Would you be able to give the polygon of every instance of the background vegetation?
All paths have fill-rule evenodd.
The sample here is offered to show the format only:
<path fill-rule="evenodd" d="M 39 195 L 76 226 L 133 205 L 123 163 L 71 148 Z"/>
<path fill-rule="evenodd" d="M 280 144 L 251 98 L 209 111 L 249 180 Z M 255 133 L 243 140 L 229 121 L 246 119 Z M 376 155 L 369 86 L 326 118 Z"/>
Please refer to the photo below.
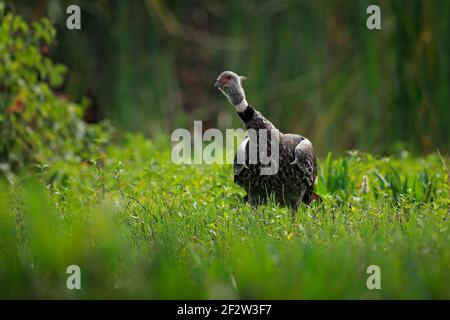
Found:
<path fill-rule="evenodd" d="M 203 120 L 210 127 L 228 128 L 241 126 L 232 108 L 211 86 L 220 71 L 231 69 L 250 78 L 245 84 L 249 101 L 271 118 L 281 129 L 302 134 L 310 138 L 322 157 L 329 151 L 340 151 L 354 148 L 381 153 L 390 153 L 405 149 L 425 153 L 450 149 L 449 117 L 449 73 L 450 3 L 446 1 L 410 0 L 371 1 L 367 0 L 293 1 L 289 0 L 171 1 L 151 0 L 121 1 L 16 0 L 8 4 L 29 19 L 35 20 L 47 15 L 58 29 L 58 44 L 50 49 L 50 55 L 70 68 L 64 87 L 72 100 L 78 101 L 86 94 L 95 100 L 87 118 L 93 121 L 101 117 L 112 118 L 115 123 L 128 129 L 143 131 L 154 136 L 181 127 L 192 128 L 192 120 Z M 68 31 L 65 25 L 67 5 L 75 3 L 82 8 L 82 31 Z M 371 31 L 366 28 L 366 8 L 373 3 L 379 4 L 382 12 L 382 31 Z"/>
<path fill-rule="evenodd" d="M 84 21 L 90 32 L 56 32 L 46 14 L 62 28 L 64 12 L 59 1 L 20 1 L 0 3 L 0 298 L 354 298 L 358 299 L 401 298 L 450 299 L 450 257 L 448 141 L 447 98 L 448 66 L 441 56 L 445 43 L 434 42 L 446 32 L 442 18 L 423 19 L 431 23 L 430 55 L 412 55 L 408 63 L 395 56 L 412 54 L 406 48 L 420 46 L 415 32 L 422 29 L 421 19 L 442 8 L 425 2 L 382 2 L 387 31 L 406 24 L 408 32 L 395 43 L 386 42 L 386 52 L 379 51 L 382 43 L 367 39 L 393 36 L 355 28 L 360 40 L 343 31 L 358 20 L 365 26 L 360 1 L 353 9 L 341 2 L 299 2 L 269 1 L 264 4 L 208 1 L 201 10 L 197 2 L 171 2 L 170 8 L 160 1 L 148 1 L 146 12 L 135 2 L 82 2 L 89 16 Z M 324 199 L 323 203 L 302 207 L 295 213 L 271 203 L 254 209 L 242 202 L 243 190 L 233 183 L 231 165 L 174 165 L 170 159 L 170 141 L 162 132 L 193 119 L 208 119 L 210 124 L 228 127 L 233 111 L 215 94 L 206 89 L 224 64 L 250 72 L 249 96 L 284 128 L 298 128 L 299 132 L 317 136 L 321 150 L 339 150 L 337 159 L 330 152 L 320 158 L 317 191 Z M 371 291 L 366 288 L 366 267 L 373 264 L 381 266 L 383 289 Z M 71 291 L 66 288 L 66 267 L 75 264 L 82 268 L 82 289 Z M 379 156 L 359 151 L 343 152 L 349 146 L 383 151 L 398 150 L 391 156 Z M 344 32 L 343 41 L 355 50 L 338 43 L 332 51 L 327 33 Z M 151 140 L 142 133 L 126 133 L 130 126 L 155 135 Z M 441 151 L 418 157 L 414 152 L 430 150 L 440 146 Z M 116 135 L 108 120 L 97 121 L 98 114 L 113 119 Z M 332 16 L 340 17 L 334 28 L 328 27 Z M 354 45 L 355 40 L 365 44 L 363 53 Z M 425 61 L 436 61 L 435 69 L 424 66 Z M 335 59 L 344 52 L 350 54 L 337 63 Z M 295 42 L 297 24 L 302 42 Z M 70 70 L 53 59 L 68 63 Z M 153 28 L 137 28 L 151 22 Z"/>

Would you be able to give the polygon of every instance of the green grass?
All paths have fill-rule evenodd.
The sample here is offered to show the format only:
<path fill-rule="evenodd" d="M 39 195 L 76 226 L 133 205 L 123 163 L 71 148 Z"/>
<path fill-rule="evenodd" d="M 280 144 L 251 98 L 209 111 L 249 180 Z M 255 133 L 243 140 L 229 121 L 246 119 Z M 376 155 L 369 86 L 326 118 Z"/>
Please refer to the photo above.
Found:
<path fill-rule="evenodd" d="M 448 170 L 444 159 L 435 153 L 425 158 L 400 157 L 384 158 L 353 152 L 337 160 L 329 156 L 321 161 L 317 189 L 324 199 L 324 203 L 300 208 L 296 214 L 272 204 L 253 209 L 241 201 L 244 192 L 232 182 L 232 167 L 228 165 L 181 166 L 170 163 L 170 148 L 165 140 L 150 141 L 134 134 L 121 146 L 111 146 L 105 153 L 88 162 L 57 161 L 45 166 L 39 166 L 0 184 L 0 298 L 7 298 L 329 298 L 362 299 L 423 298 L 450 299 L 450 247 Z M 81 267 L 82 289 L 71 291 L 66 288 L 66 267 L 73 264 Z M 366 286 L 366 268 L 373 263 L 381 268 L 381 290 L 368 290 Z"/>

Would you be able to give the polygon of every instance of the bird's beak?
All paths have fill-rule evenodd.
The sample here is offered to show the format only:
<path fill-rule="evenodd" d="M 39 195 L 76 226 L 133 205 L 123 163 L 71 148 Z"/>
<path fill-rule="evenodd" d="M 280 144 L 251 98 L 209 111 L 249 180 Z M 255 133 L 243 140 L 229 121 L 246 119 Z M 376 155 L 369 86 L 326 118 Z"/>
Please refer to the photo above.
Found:
<path fill-rule="evenodd" d="M 215 88 L 213 89 L 218 89 L 219 85 L 219 81 L 217 79 L 214 83 L 213 87 Z"/>

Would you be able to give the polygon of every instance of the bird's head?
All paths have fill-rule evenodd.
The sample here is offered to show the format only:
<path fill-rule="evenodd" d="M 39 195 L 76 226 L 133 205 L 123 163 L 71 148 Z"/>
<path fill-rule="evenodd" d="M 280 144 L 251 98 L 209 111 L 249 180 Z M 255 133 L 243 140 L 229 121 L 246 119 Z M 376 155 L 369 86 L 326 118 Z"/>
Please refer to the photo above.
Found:
<path fill-rule="evenodd" d="M 228 99 L 233 105 L 237 106 L 241 104 L 245 99 L 245 93 L 242 86 L 241 82 L 246 79 L 246 77 L 240 76 L 235 73 L 231 71 L 223 71 L 218 77 L 214 84 L 214 88 L 219 89 Z"/>

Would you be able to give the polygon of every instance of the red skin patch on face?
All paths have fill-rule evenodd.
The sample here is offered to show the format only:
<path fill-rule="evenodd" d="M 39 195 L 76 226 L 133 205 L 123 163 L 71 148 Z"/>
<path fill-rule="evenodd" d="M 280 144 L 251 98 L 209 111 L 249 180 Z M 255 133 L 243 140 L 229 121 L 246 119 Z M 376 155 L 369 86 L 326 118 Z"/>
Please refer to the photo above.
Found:
<path fill-rule="evenodd" d="M 226 75 L 221 79 L 223 80 L 221 82 L 222 86 L 228 83 L 232 78 L 232 76 L 230 75 Z"/>

